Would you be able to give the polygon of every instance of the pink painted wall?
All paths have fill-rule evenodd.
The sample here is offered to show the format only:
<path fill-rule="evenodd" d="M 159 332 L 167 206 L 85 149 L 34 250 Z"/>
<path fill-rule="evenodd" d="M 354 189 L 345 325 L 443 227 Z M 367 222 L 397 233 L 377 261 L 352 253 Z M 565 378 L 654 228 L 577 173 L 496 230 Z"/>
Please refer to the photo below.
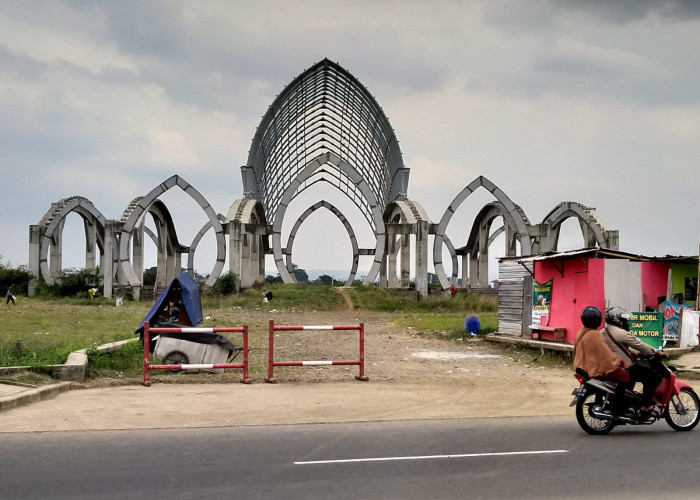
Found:
<path fill-rule="evenodd" d="M 534 279 L 541 284 L 553 279 L 549 326 L 566 327 L 566 342 L 574 343 L 577 333 L 582 326 L 580 319 L 581 311 L 590 304 L 604 312 L 605 305 L 605 292 L 604 282 L 605 258 L 574 258 L 554 261 L 539 261 L 534 263 Z M 647 300 L 646 305 L 656 307 L 656 298 L 666 294 L 669 265 L 665 263 L 653 262 L 641 262 L 641 289 Z M 541 338 L 552 339 L 552 335 L 543 334 Z M 563 277 L 557 268 L 563 271 Z"/>
<path fill-rule="evenodd" d="M 665 263 L 653 262 L 641 262 L 641 286 L 642 292 L 646 298 L 645 306 L 656 308 L 658 304 L 657 297 L 666 296 L 668 275 L 670 265 Z"/>
<path fill-rule="evenodd" d="M 566 342 L 574 343 L 576 335 L 581 328 L 580 313 L 586 306 L 593 305 L 604 311 L 604 259 L 576 258 L 563 260 L 535 262 L 534 271 L 534 279 L 541 284 L 553 279 L 549 326 L 566 327 Z M 545 333 L 542 338 L 553 338 Z M 556 268 L 563 269 L 563 276 Z"/>

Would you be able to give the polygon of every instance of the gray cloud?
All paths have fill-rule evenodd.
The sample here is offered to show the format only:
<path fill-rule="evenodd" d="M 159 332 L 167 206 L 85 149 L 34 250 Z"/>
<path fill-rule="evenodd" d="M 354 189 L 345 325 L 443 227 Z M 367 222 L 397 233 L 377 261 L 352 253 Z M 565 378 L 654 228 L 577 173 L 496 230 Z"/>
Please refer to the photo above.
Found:
<path fill-rule="evenodd" d="M 411 171 L 410 192 L 436 221 L 460 188 L 482 173 L 498 184 L 537 222 L 560 201 L 577 200 L 596 207 L 612 228 L 620 229 L 623 249 L 636 252 L 691 253 L 697 250 L 697 237 L 687 225 L 694 190 L 699 184 L 700 72 L 698 4 L 694 2 L 454 1 L 262 2 L 106 1 L 3 2 L 0 12 L 0 169 L 3 175 L 0 196 L 14 210 L 11 218 L 0 219 L 0 254 L 19 264 L 26 258 L 26 227 L 36 222 L 54 200 L 76 194 L 90 198 L 107 217 L 118 217 L 127 203 L 177 172 L 224 213 L 241 192 L 239 165 L 244 163 L 257 124 L 276 96 L 302 71 L 325 57 L 338 62 L 365 84 L 390 118 Z M 470 212 L 465 208 L 458 223 L 449 229 L 456 235 L 469 231 Z M 301 238 L 297 244 L 321 261 L 334 252 L 314 255 L 313 245 Z"/>
<path fill-rule="evenodd" d="M 700 16 L 700 4 L 694 0 L 617 0 L 613 1 L 599 0 L 580 1 L 572 0 L 564 0 L 560 2 L 553 1 L 554 6 L 559 4 L 567 9 L 576 10 L 598 16 L 616 23 L 625 24 L 642 20 L 654 16 L 677 21 L 681 21 Z"/>

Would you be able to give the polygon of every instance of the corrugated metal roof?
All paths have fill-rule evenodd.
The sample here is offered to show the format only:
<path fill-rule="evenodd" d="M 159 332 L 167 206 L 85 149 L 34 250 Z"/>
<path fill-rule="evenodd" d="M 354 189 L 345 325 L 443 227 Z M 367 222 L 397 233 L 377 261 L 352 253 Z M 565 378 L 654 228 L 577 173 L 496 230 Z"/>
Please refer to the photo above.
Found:
<path fill-rule="evenodd" d="M 519 263 L 552 260 L 558 260 L 584 256 L 595 257 L 608 258 L 627 259 L 635 261 L 646 261 L 676 263 L 693 264 L 698 264 L 698 256 L 673 256 L 669 255 L 662 257 L 656 257 L 630 253 L 617 250 L 597 248 L 591 248 L 574 250 L 559 252 L 549 252 L 535 255 L 512 257 L 502 257 L 498 262 L 511 261 L 515 261 Z"/>

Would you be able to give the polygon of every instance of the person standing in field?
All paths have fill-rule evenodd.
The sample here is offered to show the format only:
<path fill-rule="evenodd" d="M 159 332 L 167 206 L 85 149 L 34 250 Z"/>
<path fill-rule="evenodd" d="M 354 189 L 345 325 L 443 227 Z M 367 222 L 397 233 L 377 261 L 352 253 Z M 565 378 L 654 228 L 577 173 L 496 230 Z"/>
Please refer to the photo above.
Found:
<path fill-rule="evenodd" d="M 11 284 L 8 288 L 6 296 L 6 305 L 9 305 L 10 301 L 11 301 L 14 306 L 15 304 L 15 299 L 13 293 L 13 285 Z"/>

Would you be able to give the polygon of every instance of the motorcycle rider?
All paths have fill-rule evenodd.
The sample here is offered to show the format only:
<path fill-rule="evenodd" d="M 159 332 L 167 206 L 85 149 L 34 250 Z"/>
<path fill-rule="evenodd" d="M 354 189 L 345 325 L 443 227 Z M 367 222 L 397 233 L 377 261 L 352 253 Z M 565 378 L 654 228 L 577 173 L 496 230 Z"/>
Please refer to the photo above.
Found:
<path fill-rule="evenodd" d="M 630 384 L 632 388 L 636 382 L 641 382 L 643 386 L 641 411 L 648 412 L 653 411 L 652 398 L 655 390 L 661 381 L 661 377 L 652 369 L 639 364 L 636 356 L 632 350 L 648 356 L 657 356 L 663 359 L 668 359 L 668 355 L 664 352 L 653 348 L 629 332 L 629 320 L 631 315 L 624 307 L 611 307 L 606 310 L 605 315 L 606 326 L 600 331 L 603 337 L 615 355 L 629 366 L 627 370 L 630 376 Z"/>
<path fill-rule="evenodd" d="M 630 375 L 625 369 L 625 363 L 615 355 L 598 329 L 602 323 L 602 315 L 599 308 L 592 306 L 588 306 L 580 313 L 583 327 L 577 334 L 574 347 L 574 366 L 577 371 L 581 370 L 589 377 L 595 377 L 618 382 L 617 389 L 613 403 L 613 414 L 621 414 L 623 409 L 623 403 L 624 392 L 630 381 Z"/>

